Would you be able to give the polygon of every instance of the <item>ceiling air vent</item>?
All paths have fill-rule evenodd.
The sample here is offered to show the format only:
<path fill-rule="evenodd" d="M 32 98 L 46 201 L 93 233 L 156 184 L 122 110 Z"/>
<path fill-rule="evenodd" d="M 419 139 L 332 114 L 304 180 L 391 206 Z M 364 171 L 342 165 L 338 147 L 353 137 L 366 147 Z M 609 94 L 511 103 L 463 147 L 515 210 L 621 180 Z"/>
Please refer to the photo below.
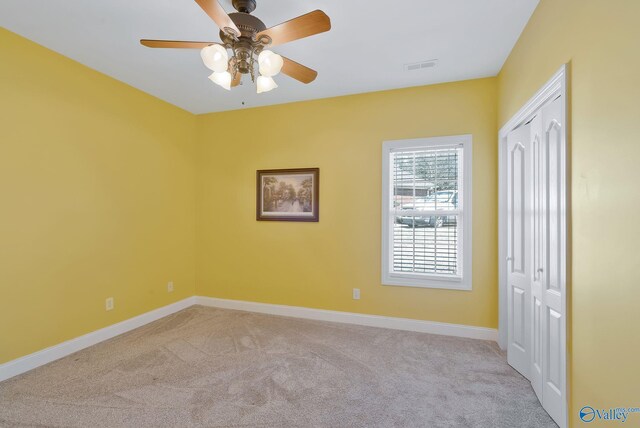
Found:
<path fill-rule="evenodd" d="M 430 68 L 436 67 L 437 59 L 433 59 L 431 60 L 423 61 L 414 63 L 406 64 L 404 66 L 405 71 L 412 71 Z"/>

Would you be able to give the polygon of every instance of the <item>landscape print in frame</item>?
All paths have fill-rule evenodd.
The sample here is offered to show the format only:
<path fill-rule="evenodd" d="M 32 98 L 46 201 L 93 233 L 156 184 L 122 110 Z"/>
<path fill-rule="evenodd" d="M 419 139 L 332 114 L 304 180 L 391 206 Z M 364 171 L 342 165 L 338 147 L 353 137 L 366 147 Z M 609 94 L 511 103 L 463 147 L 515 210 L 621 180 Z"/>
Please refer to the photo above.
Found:
<path fill-rule="evenodd" d="M 319 222 L 319 168 L 299 168 L 295 169 L 257 170 L 257 221 L 280 221 Z"/>

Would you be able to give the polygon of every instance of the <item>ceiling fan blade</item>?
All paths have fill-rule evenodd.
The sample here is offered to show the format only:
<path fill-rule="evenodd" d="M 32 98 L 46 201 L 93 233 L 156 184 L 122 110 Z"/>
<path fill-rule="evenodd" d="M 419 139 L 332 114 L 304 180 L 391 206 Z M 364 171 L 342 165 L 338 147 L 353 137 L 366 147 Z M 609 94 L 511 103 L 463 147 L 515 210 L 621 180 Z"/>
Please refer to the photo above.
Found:
<path fill-rule="evenodd" d="M 240 36 L 241 32 L 222 7 L 217 0 L 195 0 L 198 4 L 208 15 L 217 25 L 221 30 L 228 28 L 235 32 L 237 36 Z"/>
<path fill-rule="evenodd" d="M 281 70 L 281 73 L 285 74 L 301 82 L 306 84 L 310 83 L 315 80 L 318 74 L 316 71 L 296 62 L 285 57 L 281 57 L 283 58 L 283 66 Z"/>
<path fill-rule="evenodd" d="M 219 44 L 212 42 L 182 41 L 160 40 L 155 40 L 143 39 L 139 42 L 144 46 L 152 48 L 170 48 L 193 49 L 201 49 L 210 45 Z"/>
<path fill-rule="evenodd" d="M 292 41 L 300 39 L 327 31 L 331 29 L 331 25 L 330 18 L 321 10 L 314 11 L 290 20 L 260 32 L 255 37 L 259 39 L 260 35 L 266 35 L 270 37 L 272 41 L 271 46 L 280 45 Z"/>

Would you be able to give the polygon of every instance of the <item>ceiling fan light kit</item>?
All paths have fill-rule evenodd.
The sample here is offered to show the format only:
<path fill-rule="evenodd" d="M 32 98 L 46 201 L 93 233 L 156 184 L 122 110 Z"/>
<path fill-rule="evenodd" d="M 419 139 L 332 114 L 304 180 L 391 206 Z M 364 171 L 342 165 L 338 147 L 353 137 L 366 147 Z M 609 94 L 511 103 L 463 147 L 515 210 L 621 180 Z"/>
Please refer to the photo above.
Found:
<path fill-rule="evenodd" d="M 261 93 L 270 91 L 273 89 L 277 88 L 278 86 L 272 77 L 262 75 L 257 78 L 257 84 L 256 82 L 257 89 L 257 93 Z"/>
<path fill-rule="evenodd" d="M 330 19 L 324 12 L 317 10 L 269 28 L 258 18 L 250 14 L 256 7 L 256 0 L 233 0 L 232 4 L 238 12 L 227 14 L 217 0 L 194 0 L 220 28 L 220 36 L 222 43 L 206 42 L 155 40 L 144 39 L 140 41 L 142 45 L 153 48 L 172 48 L 201 49 L 201 58 L 206 67 L 214 71 L 208 79 L 227 90 L 239 85 L 243 74 L 249 74 L 252 81 L 256 83 L 257 93 L 267 92 L 278 87 L 273 78 L 281 72 L 305 84 L 312 82 L 317 76 L 317 72 L 305 66 L 275 53 L 267 48 L 307 37 L 327 31 L 331 28 Z M 259 74 L 256 78 L 256 66 Z"/>
<path fill-rule="evenodd" d="M 232 76 L 227 70 L 220 72 L 215 71 L 208 77 L 212 82 L 218 85 L 227 90 L 231 89 Z"/>
<path fill-rule="evenodd" d="M 209 45 L 202 49 L 201 53 L 201 57 L 205 66 L 215 72 L 222 72 L 228 70 L 228 64 L 229 60 L 227 50 L 223 46 L 215 44 L 217 45 Z"/>
<path fill-rule="evenodd" d="M 281 70 L 283 66 L 283 59 L 280 55 L 276 54 L 269 50 L 264 50 L 258 55 L 259 73 L 263 76 L 272 77 L 278 74 Z"/>

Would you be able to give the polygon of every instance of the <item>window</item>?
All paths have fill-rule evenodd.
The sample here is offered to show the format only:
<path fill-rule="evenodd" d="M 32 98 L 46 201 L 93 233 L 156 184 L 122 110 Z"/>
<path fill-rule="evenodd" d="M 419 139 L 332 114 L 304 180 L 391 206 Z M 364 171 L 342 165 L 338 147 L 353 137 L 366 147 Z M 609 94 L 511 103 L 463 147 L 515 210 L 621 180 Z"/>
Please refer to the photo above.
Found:
<path fill-rule="evenodd" d="M 383 143 L 383 195 L 382 284 L 394 285 L 467 290 L 471 288 L 471 135 L 392 141 Z"/>

